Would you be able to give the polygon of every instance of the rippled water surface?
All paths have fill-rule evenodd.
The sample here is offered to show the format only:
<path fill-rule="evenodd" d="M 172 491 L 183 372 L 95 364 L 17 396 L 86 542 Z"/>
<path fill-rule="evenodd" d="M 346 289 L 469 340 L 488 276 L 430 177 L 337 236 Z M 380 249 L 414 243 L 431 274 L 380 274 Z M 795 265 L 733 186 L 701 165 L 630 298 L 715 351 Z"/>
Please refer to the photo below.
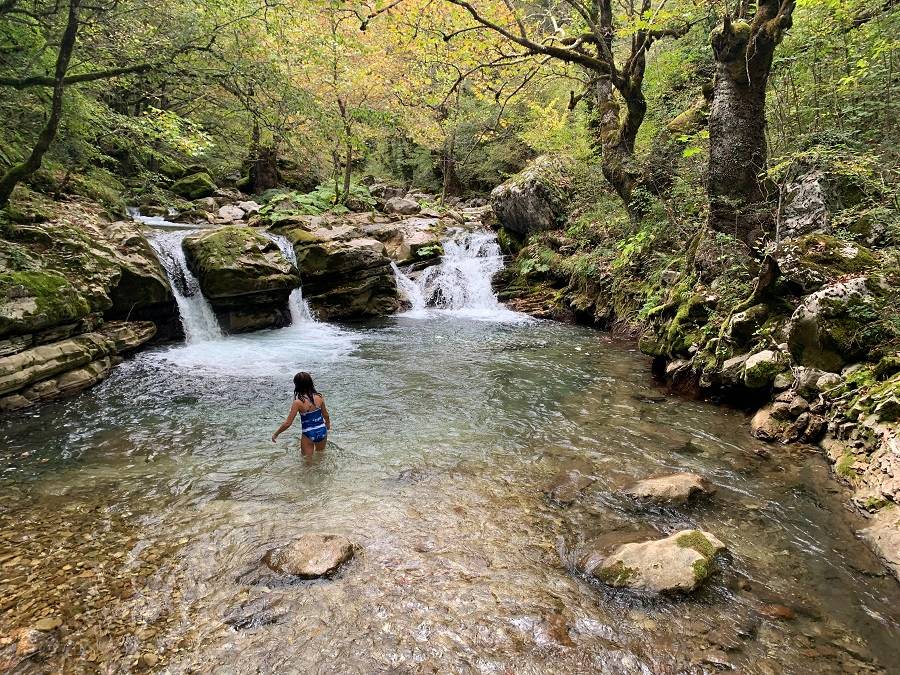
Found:
<path fill-rule="evenodd" d="M 899 672 L 899 588 L 852 533 L 860 524 L 820 457 L 802 449 L 771 448 L 771 458 L 757 456 L 743 414 L 663 395 L 650 379 L 647 359 L 593 331 L 547 323 L 498 323 L 427 312 L 363 326 L 339 327 L 314 324 L 191 345 L 154 348 L 125 363 L 102 385 L 76 398 L 0 424 L 0 636 L 49 616 L 63 621 L 39 654 L 12 667 L 23 672 L 120 672 L 150 667 L 159 671 L 252 673 L 323 672 L 653 673 L 708 672 L 731 666 L 748 673 Z M 729 546 L 732 556 L 704 589 L 690 598 L 654 600 L 605 589 L 580 577 L 572 566 L 591 541 L 617 542 L 693 526 L 711 530 Z M 259 560 L 267 549 L 306 531 L 343 532 L 360 546 L 356 558 L 332 581 L 291 583 L 262 573 Z M 334 425 L 327 451 L 308 461 L 299 456 L 296 429 L 269 440 L 290 405 L 291 375 L 309 369 L 327 398 Z M 718 486 L 718 495 L 706 504 L 678 510 L 638 508 L 616 493 L 632 480 L 675 470 L 698 471 Z M 547 503 L 541 488 L 573 458 L 591 461 L 597 481 L 569 508 Z M 772 619 L 772 604 L 790 606 L 794 619 Z"/>

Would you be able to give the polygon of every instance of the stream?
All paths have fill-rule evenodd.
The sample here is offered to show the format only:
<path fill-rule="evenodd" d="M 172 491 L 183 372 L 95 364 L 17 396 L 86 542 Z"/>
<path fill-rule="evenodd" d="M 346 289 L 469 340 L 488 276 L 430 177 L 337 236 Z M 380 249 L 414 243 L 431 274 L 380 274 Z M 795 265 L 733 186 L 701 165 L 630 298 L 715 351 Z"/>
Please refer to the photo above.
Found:
<path fill-rule="evenodd" d="M 650 375 L 649 360 L 631 347 L 590 329 L 532 320 L 504 309 L 488 291 L 496 263 L 491 242 L 469 238 L 447 253 L 444 265 L 414 282 L 426 302 L 401 315 L 362 324 L 332 325 L 314 321 L 297 294 L 292 327 L 223 337 L 204 323 L 182 344 L 152 347 L 123 363 L 103 385 L 0 423 L 0 636 L 49 616 L 63 621 L 46 651 L 16 666 L 19 672 L 125 672 L 143 667 L 172 672 L 285 673 L 291 672 L 698 673 L 733 667 L 744 673 L 900 672 L 900 587 L 853 533 L 864 521 L 846 506 L 847 496 L 817 452 L 803 447 L 773 447 L 761 455 L 743 413 L 663 394 Z M 657 536 L 690 527 L 707 529 L 728 545 L 731 553 L 705 587 L 688 598 L 655 599 L 605 587 L 580 576 L 574 565 L 591 542 Z M 334 580 L 287 582 L 259 574 L 264 551 L 307 531 L 341 532 L 361 547 L 357 555 Z M 290 406 L 293 373 L 308 369 L 326 397 L 334 426 L 326 451 L 306 460 L 299 454 L 297 427 L 269 441 Z M 719 488 L 710 502 L 683 508 L 638 507 L 617 492 L 636 479 L 681 470 L 699 472 Z M 597 481 L 569 508 L 549 503 L 541 489 L 573 458 L 591 461 Z M 202 312 L 187 289 L 181 311 Z"/>

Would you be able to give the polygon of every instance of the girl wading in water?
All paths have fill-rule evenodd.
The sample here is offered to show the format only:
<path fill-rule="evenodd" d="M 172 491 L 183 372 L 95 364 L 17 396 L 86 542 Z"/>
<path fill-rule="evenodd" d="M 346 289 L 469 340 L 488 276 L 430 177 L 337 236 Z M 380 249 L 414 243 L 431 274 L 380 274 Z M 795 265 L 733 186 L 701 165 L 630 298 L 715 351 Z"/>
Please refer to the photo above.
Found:
<path fill-rule="evenodd" d="M 296 415 L 300 415 L 302 431 L 301 442 L 301 453 L 307 457 L 317 450 L 324 450 L 327 440 L 327 434 L 330 427 L 330 418 L 322 395 L 316 390 L 310 374 L 306 372 L 299 372 L 294 377 L 294 400 L 286 419 L 272 436 L 272 441 L 276 442 L 278 436 L 291 427 Z"/>

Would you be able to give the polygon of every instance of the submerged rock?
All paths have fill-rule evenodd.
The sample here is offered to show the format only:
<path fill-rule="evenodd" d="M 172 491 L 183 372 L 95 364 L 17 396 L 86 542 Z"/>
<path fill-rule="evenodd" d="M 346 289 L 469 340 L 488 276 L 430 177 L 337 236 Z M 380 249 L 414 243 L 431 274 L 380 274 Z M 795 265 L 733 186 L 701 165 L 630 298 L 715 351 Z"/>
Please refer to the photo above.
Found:
<path fill-rule="evenodd" d="M 624 544 L 618 548 L 591 572 L 592 576 L 609 585 L 657 593 L 690 592 L 696 589 L 711 575 L 714 557 L 726 550 L 725 545 L 710 533 L 697 530 L 685 530 L 659 540 Z"/>
<path fill-rule="evenodd" d="M 286 259 L 276 244 L 262 234 L 247 226 L 226 226 L 184 239 L 183 246 L 188 264 L 197 277 L 201 288 L 224 328 L 231 333 L 283 325 L 289 322 L 287 303 L 291 291 L 300 285 L 300 276 L 293 264 Z"/>
<path fill-rule="evenodd" d="M 624 494 L 634 498 L 658 503 L 685 504 L 694 499 L 703 496 L 709 496 L 715 494 L 715 488 L 704 478 L 696 474 L 685 472 L 642 480 L 625 489 Z"/>
<path fill-rule="evenodd" d="M 564 506 L 571 504 L 589 487 L 596 481 L 592 475 L 593 470 L 588 462 L 572 462 L 561 471 L 557 473 L 545 488 L 544 493 L 550 500 Z"/>
<path fill-rule="evenodd" d="M 345 563 L 351 559 L 354 553 L 353 544 L 343 536 L 332 534 L 305 534 L 284 547 L 270 549 L 262 560 L 274 571 L 306 579 L 319 578 L 333 575 Z"/>
<path fill-rule="evenodd" d="M 493 190 L 491 194 L 491 204 L 499 222 L 506 229 L 522 235 L 529 235 L 536 232 L 553 229 L 559 226 L 566 214 L 571 188 L 569 176 L 570 165 L 567 159 L 547 155 L 539 157 L 529 164 L 524 170 Z"/>

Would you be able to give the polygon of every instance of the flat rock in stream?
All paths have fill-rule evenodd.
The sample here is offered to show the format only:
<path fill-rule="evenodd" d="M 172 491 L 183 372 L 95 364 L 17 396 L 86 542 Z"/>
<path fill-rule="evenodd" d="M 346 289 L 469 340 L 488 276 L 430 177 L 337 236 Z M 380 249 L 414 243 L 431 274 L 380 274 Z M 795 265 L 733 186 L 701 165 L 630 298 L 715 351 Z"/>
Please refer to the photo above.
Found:
<path fill-rule="evenodd" d="M 269 568 L 275 571 L 305 579 L 321 578 L 333 575 L 345 563 L 352 558 L 354 551 L 353 544 L 343 536 L 334 534 L 305 534 L 284 546 L 271 549 L 265 554 L 263 560 Z"/>
<path fill-rule="evenodd" d="M 712 572 L 712 565 L 714 557 L 727 549 L 725 545 L 710 533 L 698 530 L 683 530 L 665 538 L 638 543 L 628 543 L 619 547 L 598 566 L 583 570 L 607 585 L 657 593 L 691 592 L 700 586 Z"/>
<path fill-rule="evenodd" d="M 572 504 L 582 492 L 596 481 L 592 476 L 593 468 L 588 462 L 571 462 L 555 475 L 543 490 L 544 494 L 553 502 L 566 506 Z"/>
<path fill-rule="evenodd" d="M 633 498 L 656 503 L 675 504 L 685 504 L 697 498 L 714 494 L 716 489 L 704 478 L 696 474 L 684 472 L 642 480 L 624 489 L 623 493 Z"/>

